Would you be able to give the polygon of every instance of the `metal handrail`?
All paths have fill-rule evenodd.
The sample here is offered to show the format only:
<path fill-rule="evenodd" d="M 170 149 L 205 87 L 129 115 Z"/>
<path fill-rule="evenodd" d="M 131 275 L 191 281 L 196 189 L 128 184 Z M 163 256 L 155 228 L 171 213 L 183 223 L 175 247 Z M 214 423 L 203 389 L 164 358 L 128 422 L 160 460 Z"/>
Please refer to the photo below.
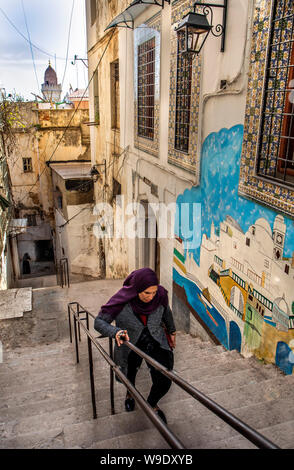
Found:
<path fill-rule="evenodd" d="M 257 431 L 245 423 L 237 417 L 211 399 L 187 382 L 175 372 L 173 370 L 169 370 L 164 366 L 152 358 L 128 341 L 124 341 L 124 344 L 144 359 L 151 365 L 162 373 L 193 397 L 237 431 L 258 447 L 262 449 L 279 449 L 279 447 Z M 111 368 L 120 379 L 130 390 L 136 400 L 140 403 L 136 395 L 138 394 L 142 397 L 111 359 L 112 363 Z M 77 314 L 72 312 L 76 320 L 80 325 L 79 313 L 86 313 L 88 319 L 89 314 L 95 320 L 95 316 L 93 315 L 76 302 L 73 302 L 67 305 L 69 313 L 71 309 L 70 305 L 77 304 Z M 82 325 L 87 334 L 91 339 L 97 348 L 101 353 L 104 356 L 99 348 L 104 349 L 95 340 L 92 335 L 86 331 L 84 325 Z M 76 331 L 75 329 L 76 347 L 77 361 L 78 363 L 78 347 Z M 70 327 L 70 336 L 72 342 L 71 325 Z M 111 352 L 112 350 L 112 341 L 110 337 Z M 70 312 L 69 314 L 69 322 L 70 320 Z M 110 363 L 106 357 L 104 358 Z M 123 376 L 123 380 L 121 379 L 121 375 Z M 103 350 L 106 355 L 108 354 Z"/>
<path fill-rule="evenodd" d="M 114 362 L 104 349 L 96 340 L 89 330 L 89 312 L 85 309 L 74 312 L 70 306 L 74 303 L 70 303 L 68 306 L 68 313 L 72 312 L 74 319 L 74 328 L 76 348 L 77 362 L 79 362 L 78 347 L 77 323 L 83 328 L 88 338 L 89 365 L 90 369 L 90 376 L 93 410 L 93 418 L 96 420 L 97 416 L 95 398 L 93 368 L 92 352 L 91 345 L 93 344 L 103 357 L 107 361 L 111 368 L 120 380 L 127 388 L 147 416 L 152 422 L 160 433 L 173 449 L 185 449 L 184 445 L 181 442 L 162 421 L 153 409 L 146 401 L 142 395 L 126 377 L 120 369 Z M 78 318 L 80 313 L 85 313 L 86 317 L 82 319 Z M 87 320 L 87 328 L 82 322 L 82 320 Z M 70 327 L 70 336 L 72 342 L 72 333 Z"/>

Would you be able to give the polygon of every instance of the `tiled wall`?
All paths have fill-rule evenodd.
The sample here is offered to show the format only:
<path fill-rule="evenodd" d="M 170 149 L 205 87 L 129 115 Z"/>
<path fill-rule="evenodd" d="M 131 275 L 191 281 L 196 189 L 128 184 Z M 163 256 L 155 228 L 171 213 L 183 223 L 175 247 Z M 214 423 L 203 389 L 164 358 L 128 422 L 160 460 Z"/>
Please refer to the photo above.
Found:
<path fill-rule="evenodd" d="M 294 215 L 294 191 L 256 176 L 256 164 L 263 98 L 263 91 L 270 31 L 270 22 L 272 7 L 272 1 L 264 0 L 258 0 L 254 12 L 254 20 L 250 61 L 248 88 L 244 131 L 244 135 L 240 174 L 239 193 L 254 199 L 269 206 L 277 209 L 293 217 Z"/>
<path fill-rule="evenodd" d="M 171 53 L 170 76 L 170 93 L 169 124 L 168 160 L 168 162 L 184 169 L 192 173 L 199 174 L 199 157 L 198 143 L 199 119 L 200 76 L 201 64 L 199 56 L 193 59 L 192 82 L 191 108 L 190 121 L 190 130 L 189 149 L 188 153 L 182 152 L 175 149 L 175 128 L 176 106 L 177 63 L 177 35 L 175 31 L 175 25 L 192 9 L 194 1 L 185 1 L 179 0 L 172 3 L 171 34 Z"/>

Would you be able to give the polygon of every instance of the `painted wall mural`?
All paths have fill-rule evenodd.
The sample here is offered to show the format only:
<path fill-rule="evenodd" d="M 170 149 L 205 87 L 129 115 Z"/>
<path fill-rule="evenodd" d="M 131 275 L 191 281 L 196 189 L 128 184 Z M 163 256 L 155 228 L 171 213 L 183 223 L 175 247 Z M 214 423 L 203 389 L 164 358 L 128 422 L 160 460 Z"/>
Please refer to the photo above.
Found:
<path fill-rule="evenodd" d="M 259 358 L 276 364 L 287 374 L 293 374 L 294 360 L 294 225 L 292 220 L 268 208 L 238 195 L 238 190 L 243 134 L 243 125 L 237 125 L 229 129 L 223 129 L 208 136 L 203 145 L 201 163 L 201 184 L 178 196 L 178 228 L 175 241 L 173 278 L 174 284 L 174 295 L 183 297 L 189 309 L 217 344 L 222 344 L 228 349 L 236 349 L 246 356 L 254 354 Z M 182 234 L 188 228 L 180 226 L 181 203 L 201 203 L 201 243 L 198 248 L 190 249 Z"/>

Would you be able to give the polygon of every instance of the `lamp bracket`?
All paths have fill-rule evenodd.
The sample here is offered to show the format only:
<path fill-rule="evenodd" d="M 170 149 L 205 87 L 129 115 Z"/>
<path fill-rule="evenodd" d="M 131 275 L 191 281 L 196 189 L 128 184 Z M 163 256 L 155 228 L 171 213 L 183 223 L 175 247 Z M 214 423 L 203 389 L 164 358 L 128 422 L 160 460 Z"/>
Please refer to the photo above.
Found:
<path fill-rule="evenodd" d="M 96 167 L 104 166 L 104 170 L 105 178 L 106 181 L 107 174 L 106 159 L 105 160 L 104 158 L 102 163 L 96 163 L 93 165 L 92 166 L 92 170 L 95 169 L 96 169 Z"/>
<path fill-rule="evenodd" d="M 228 0 L 224 0 L 224 4 L 217 4 L 201 2 L 196 2 L 193 4 L 194 12 L 195 14 L 197 7 L 202 7 L 203 14 L 210 17 L 210 23 L 212 26 L 211 33 L 216 37 L 222 36 L 221 48 L 221 52 L 224 52 L 225 48 L 226 27 L 227 15 Z M 213 8 L 223 8 L 223 15 L 222 24 L 213 25 Z"/>

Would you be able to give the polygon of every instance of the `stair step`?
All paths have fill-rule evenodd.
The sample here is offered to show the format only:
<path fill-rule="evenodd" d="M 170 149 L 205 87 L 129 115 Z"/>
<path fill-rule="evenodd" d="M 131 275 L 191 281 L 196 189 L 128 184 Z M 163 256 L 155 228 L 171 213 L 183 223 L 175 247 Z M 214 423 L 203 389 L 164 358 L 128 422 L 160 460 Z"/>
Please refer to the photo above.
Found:
<path fill-rule="evenodd" d="M 13 433 L 24 434 L 26 430 L 33 431 L 40 422 L 45 423 L 47 429 L 67 426 L 65 425 L 81 422 L 89 418 L 92 414 L 90 399 L 90 393 L 87 398 L 86 403 L 81 400 L 73 403 L 67 402 L 68 407 L 56 410 L 53 408 L 47 413 L 43 411 L 47 408 L 40 405 L 41 413 L 34 416 L 27 417 L 20 420 L 22 415 L 18 414 L 18 419 L 13 422 L 8 421 L 7 426 L 13 428 Z M 212 414 L 205 407 L 191 398 L 184 400 L 182 391 L 179 396 L 171 393 L 167 394 L 162 401 L 162 406 L 167 413 L 169 421 L 186 421 L 196 416 L 201 419 L 205 415 Z M 258 390 L 249 385 L 243 388 L 243 395 L 248 396 L 251 391 L 251 400 L 260 400 L 261 404 L 260 406 L 264 406 L 264 401 L 277 402 L 273 398 L 278 395 L 276 390 L 274 395 L 271 393 L 273 382 L 268 381 L 267 388 L 264 387 L 265 392 L 258 395 Z M 286 385 L 280 381 L 280 389 L 278 392 L 279 398 L 288 403 L 293 399 L 294 392 L 290 393 L 286 389 Z M 121 401 L 118 400 L 119 396 L 116 396 L 116 412 L 121 411 L 126 417 L 141 413 L 141 409 L 131 414 L 123 412 L 123 405 L 125 390 L 121 385 L 123 392 Z M 110 413 L 110 406 L 108 401 L 103 401 L 103 403 L 97 403 L 98 416 L 102 412 Z M 210 395 L 213 400 L 222 405 L 218 392 Z M 228 409 L 234 408 L 233 401 L 229 396 L 227 400 L 231 405 L 230 407 L 225 403 Z M 238 396 L 239 390 L 232 389 L 231 395 L 233 399 L 234 393 Z M 237 409 L 243 404 L 239 400 L 235 400 Z M 289 377 L 288 383 L 293 384 L 292 377 Z M 145 392 L 150 389 L 150 382 L 149 384 Z M 227 394 L 230 395 L 228 389 L 223 395 Z M 10 435 L 9 441 L 14 437 Z M 252 407 L 257 407 L 256 402 Z M 138 421 L 142 422 L 141 417 Z M 66 403 L 61 404 L 64 407 Z M 183 404 L 180 403 L 182 398 Z M 121 418 L 124 422 L 125 418 Z M 118 411 L 118 404 L 120 409 Z M 246 408 L 250 408 L 251 405 Z"/>
<path fill-rule="evenodd" d="M 8 377 L 2 381 L 2 395 L 3 399 L 12 395 L 22 394 L 31 390 L 36 392 L 50 386 L 57 388 L 64 384 L 69 384 L 74 381 L 79 382 L 85 379 L 89 384 L 88 365 L 87 360 L 77 365 L 72 365 L 65 370 L 61 369 L 43 371 L 35 376 L 31 374 L 29 382 L 26 375 L 23 375 L 19 378 L 15 376 Z M 186 380 L 191 381 L 196 380 L 202 377 L 227 374 L 233 371 L 251 368 L 240 358 L 228 362 L 224 356 L 218 363 L 213 358 L 213 365 L 209 367 L 209 363 L 206 359 L 205 365 L 199 363 L 199 367 L 196 371 L 191 368 L 183 370 L 175 368 L 175 372 Z M 109 367 L 105 363 L 105 369 L 94 369 L 95 382 L 99 387 L 99 381 L 101 386 L 108 386 L 109 374 Z M 150 376 L 147 372 L 147 367 L 145 364 L 140 370 L 140 372 L 145 371 L 145 375 Z M 137 383 L 139 384 L 141 379 L 139 374 Z M 276 372 L 269 369 L 271 375 Z"/>
<path fill-rule="evenodd" d="M 40 353 L 33 356 L 30 354 L 23 354 L 18 356 L 8 357 L 5 353 L 4 361 L 0 366 L 0 378 L 4 376 L 8 371 L 16 373 L 21 373 L 25 376 L 28 372 L 31 374 L 40 370 L 40 361 L 42 361 L 42 367 L 47 368 L 54 367 L 54 369 L 60 368 L 64 369 L 65 366 L 75 364 L 76 362 L 75 350 L 73 345 L 66 347 L 45 350 Z M 177 350 L 175 352 L 175 361 L 178 362 L 184 358 L 185 360 L 192 360 L 196 358 L 202 359 L 204 356 L 217 355 L 226 352 L 223 347 L 206 349 L 198 349 L 196 345 L 195 349 L 189 348 L 189 356 L 184 350 L 183 345 L 179 345 Z M 80 361 L 88 357 L 88 350 L 85 344 L 83 342 L 80 348 L 79 355 Z M 94 350 L 93 353 L 93 359 L 94 363 L 107 364 L 100 354 Z M 108 345 L 104 348 L 108 354 Z"/>
<path fill-rule="evenodd" d="M 2 437 L 1 448 L 8 448 L 27 445 L 33 447 L 39 447 L 42 440 L 48 441 L 54 435 L 60 437 L 62 432 L 63 445 L 67 448 L 79 447 L 84 448 L 99 448 L 99 442 L 105 444 L 106 440 L 119 439 L 118 445 L 124 448 L 134 448 L 134 440 L 128 438 L 131 434 L 136 439 L 135 433 L 143 433 L 150 429 L 154 431 L 152 422 L 139 410 L 132 413 L 124 413 L 95 420 L 79 421 L 79 415 L 68 415 L 65 419 L 57 421 L 51 429 L 46 426 L 48 434 L 34 432 L 21 434 L 22 426 L 14 425 L 14 432 L 18 431 L 18 436 L 9 435 L 6 439 Z M 222 442 L 239 437 L 239 433 L 219 418 L 211 413 L 210 415 L 192 417 L 183 419 L 176 415 L 168 416 L 169 428 L 184 444 L 188 448 L 218 448 Z M 239 408 L 234 414 L 256 429 L 267 429 L 267 437 L 272 440 L 273 433 L 276 437 L 280 428 L 290 429 L 293 423 L 294 409 L 289 413 L 291 406 L 292 400 L 284 400 L 273 400 L 269 402 Z M 158 438 L 153 441 L 158 449 Z M 138 446 L 141 447 L 141 443 L 136 440 Z M 25 429 L 34 430 L 33 426 Z M 243 414 L 247 419 L 243 420 Z M 267 410 L 272 411 L 270 415 Z M 275 431 L 272 426 L 276 427 Z M 154 432 L 152 434 L 154 439 Z"/>
<path fill-rule="evenodd" d="M 67 408 L 86 404 L 91 401 L 90 388 L 89 383 L 86 383 L 84 387 L 66 389 L 60 390 L 58 394 L 55 390 L 43 391 L 43 397 L 38 398 L 31 396 L 31 400 L 26 403 L 22 397 L 19 403 L 13 397 L 0 407 L 0 421 L 4 420 L 9 421 L 52 411 L 59 410 L 64 413 Z M 198 390 L 204 393 L 222 406 L 228 409 L 233 409 L 239 407 L 241 403 L 244 405 L 253 401 L 260 402 L 276 398 L 294 397 L 294 388 L 289 390 L 289 385 L 294 384 L 291 376 L 287 382 L 280 379 L 279 383 L 272 379 L 264 382 L 261 389 L 258 383 L 249 383 L 247 386 L 246 377 L 242 377 L 245 384 L 238 387 L 231 388 L 227 387 L 222 391 L 209 390 L 209 383 L 193 384 Z M 187 407 L 189 399 L 194 410 L 201 409 L 202 405 L 199 406 L 197 402 L 192 398 L 187 399 L 188 395 L 175 385 L 173 385 L 168 395 L 162 399 L 162 403 L 169 405 L 175 402 L 185 401 Z M 100 389 L 96 389 L 97 409 L 99 416 L 104 416 L 110 413 L 110 403 L 109 394 L 102 400 L 103 395 Z M 120 412 L 124 411 L 124 404 L 125 388 L 121 385 L 119 390 L 115 388 L 115 406 L 116 412 Z M 139 384 L 138 389 L 147 395 L 150 388 L 151 383 L 150 379 L 146 379 L 146 382 Z"/>
<path fill-rule="evenodd" d="M 3 438 L 0 441 L 0 449 L 39 449 L 65 449 L 64 440 L 64 434 L 62 428 L 51 428 L 53 429 L 43 431 L 39 430 L 33 433 L 29 433 L 21 435 L 16 436 L 9 439 L 2 440 Z M 1 424 L 0 426 L 0 438 L 1 436 Z"/>
<path fill-rule="evenodd" d="M 273 400 L 269 402 L 244 407 L 239 409 L 234 413 L 237 417 L 262 434 L 265 429 L 267 438 L 278 445 L 283 446 L 274 427 L 278 425 L 283 426 L 289 429 L 293 421 L 294 412 L 293 409 L 290 411 L 292 400 L 285 399 L 283 400 Z M 218 441 L 223 441 L 235 436 L 239 436 L 237 432 L 216 417 L 212 418 L 207 416 L 205 421 L 201 418 L 195 418 L 188 423 L 188 428 L 197 429 L 197 434 L 189 433 L 186 435 L 187 439 L 185 442 L 188 448 L 194 448 L 196 444 L 200 448 L 207 448 L 208 442 L 213 449 L 215 447 L 212 444 Z M 177 425 L 172 429 L 180 434 L 181 428 L 181 424 Z"/>
<path fill-rule="evenodd" d="M 69 337 L 64 337 L 53 343 L 38 344 L 23 348 L 3 351 L 4 361 L 0 366 L 0 448 L 6 449 L 23 448 L 46 449 L 169 449 L 170 447 L 138 405 L 131 414 L 124 410 L 125 386 L 115 381 L 115 415 L 110 414 L 109 365 L 93 347 L 94 372 L 98 419 L 93 421 L 89 376 L 87 341 L 84 333 L 81 329 L 82 340 L 79 344 L 80 363 L 76 364 L 74 341 L 70 344 Z M 276 366 L 263 364 L 254 357 L 244 358 L 236 351 L 228 351 L 223 347 L 178 331 L 174 371 L 198 390 L 283 448 L 294 448 L 294 411 L 292 406 L 294 395 L 294 376 L 285 376 Z M 241 448 L 248 449 L 256 447 L 208 409 L 173 383 L 167 395 L 161 400 L 160 405 L 168 418 L 168 426 L 188 448 L 211 449 Z M 34 314 L 44 329 L 47 321 L 58 321 L 62 326 L 62 335 L 66 330 L 68 293 L 57 287 L 55 288 L 34 290 L 33 301 Z M 146 399 L 152 386 L 149 370 L 144 360 L 137 377 L 136 386 Z M 102 338 L 98 341 L 108 353 L 108 338 Z M 54 289 L 56 295 L 54 303 L 47 301 Z M 94 338 L 100 334 L 91 328 Z M 74 289 L 70 295 L 75 295 Z"/>
<path fill-rule="evenodd" d="M 28 373 L 33 381 L 35 376 L 41 376 L 46 374 L 45 369 L 48 370 L 52 369 L 57 376 L 65 368 L 74 366 L 76 362 L 74 347 L 71 345 L 65 347 L 62 343 L 59 348 L 44 348 L 37 354 L 15 353 L 10 358 L 5 355 L 3 364 L 0 365 L 0 378 L 3 382 L 7 374 L 13 372 L 10 383 L 12 385 L 13 381 L 19 382 L 23 379 L 27 382 Z M 175 353 L 175 366 L 177 367 L 184 360 L 184 365 L 192 366 L 197 358 L 197 363 L 210 360 L 207 357 L 213 356 L 211 360 L 217 359 L 219 355 L 230 354 L 235 354 L 235 351 L 230 352 L 226 351 L 222 347 L 215 350 L 211 349 L 202 351 L 197 357 L 191 349 L 189 352 L 189 356 L 183 352 L 182 348 L 180 345 L 179 348 Z M 93 350 L 93 360 L 95 365 L 99 370 L 107 371 L 108 367 L 106 362 L 99 353 Z M 88 353 L 86 343 L 80 344 L 80 351 L 79 355 L 81 364 L 87 362 Z M 40 371 L 40 362 L 43 368 Z"/>
<path fill-rule="evenodd" d="M 8 397 L 14 392 L 16 396 L 30 390 L 38 391 L 50 386 L 53 382 L 55 389 L 62 384 L 66 384 L 74 380 L 78 381 L 85 378 L 88 382 L 88 362 L 85 356 L 77 366 L 73 360 L 64 371 L 63 367 L 56 370 L 48 370 L 39 372 L 35 375 L 30 373 L 30 381 L 27 380 L 27 374 L 23 373 L 19 376 L 17 374 L 11 376 L 2 374 L 2 394 L 3 398 Z M 224 352 L 214 357 L 199 359 L 197 362 L 197 369 L 194 371 L 192 367 L 195 367 L 195 361 L 191 360 L 178 364 L 176 363 L 174 369 L 180 376 L 189 381 L 199 379 L 199 377 L 218 376 L 238 370 L 252 368 L 251 363 L 250 364 L 239 355 L 234 352 Z M 108 383 L 109 375 L 109 367 L 105 360 L 103 364 L 94 365 L 94 375 L 97 383 L 98 379 L 101 383 Z M 280 371 L 274 367 L 268 366 L 261 366 L 254 362 L 256 371 L 264 377 L 281 375 Z M 144 363 L 140 370 L 147 370 L 147 366 Z M 137 379 L 140 380 L 139 374 Z M 9 371 L 9 366 L 7 372 Z"/>
<path fill-rule="evenodd" d="M 143 431 L 139 431 L 135 433 L 130 433 L 123 436 L 119 436 L 111 439 L 95 442 L 89 446 L 89 449 L 147 449 L 170 449 L 169 445 L 156 429 L 147 429 Z"/>
<path fill-rule="evenodd" d="M 255 405 L 279 399 L 293 399 L 294 392 L 291 388 L 292 383 L 280 381 L 279 387 L 272 379 L 263 383 L 262 389 L 259 383 L 244 385 L 234 388 L 225 389 L 220 392 L 216 391 L 209 393 L 197 386 L 197 384 L 193 384 L 198 390 L 203 392 L 208 397 L 216 403 L 234 414 L 240 407 Z M 211 411 L 195 399 L 186 394 L 173 393 L 175 389 L 173 389 L 161 400 L 161 405 L 166 411 L 168 416 L 175 415 L 179 420 L 188 418 L 194 416 L 201 416 L 212 413 Z M 177 403 L 177 407 L 174 407 L 174 403 Z"/>
<path fill-rule="evenodd" d="M 65 377 L 69 375 L 74 375 L 78 377 L 80 373 L 85 374 L 85 371 L 88 367 L 88 358 L 86 354 L 80 356 L 80 361 L 77 365 L 74 354 L 70 357 L 64 357 L 62 362 L 54 364 L 41 361 L 42 368 L 40 370 L 40 361 L 23 365 L 23 367 L 16 370 L 10 366 L 10 363 L 0 365 L 0 380 L 3 385 L 3 393 L 8 386 L 10 388 L 22 386 L 23 387 L 29 386 L 39 382 L 44 382 L 56 380 L 60 377 Z M 182 373 L 182 367 L 186 371 L 195 367 L 195 362 L 199 367 L 210 364 L 217 364 L 229 361 L 229 357 L 241 358 L 236 355 L 222 352 L 216 355 L 210 354 L 206 355 L 204 353 L 200 358 L 180 356 L 175 355 L 175 362 L 174 369 Z M 102 378 L 109 377 L 109 366 L 105 360 L 100 357 L 93 357 L 94 374 Z M 30 376 L 30 382 L 26 379 Z"/>
<path fill-rule="evenodd" d="M 292 420 L 274 425 L 268 428 L 264 428 L 259 430 L 260 433 L 274 443 L 279 447 L 283 449 L 293 449 L 294 437 L 294 421 Z M 222 439 L 213 443 L 213 445 L 203 443 L 202 449 L 256 449 L 255 445 L 242 436 L 238 436 L 228 439 Z"/>
<path fill-rule="evenodd" d="M 80 423 L 90 419 L 92 416 L 91 404 L 89 401 L 85 403 L 77 406 L 73 403 L 72 406 L 64 410 L 56 410 L 46 413 L 43 412 L 33 416 L 24 417 L 22 418 L 7 422 L 8 428 L 10 432 L 8 431 L 6 436 L 1 435 L 1 444 L 3 444 L 5 449 L 5 441 L 10 440 L 18 436 L 35 433 L 39 429 L 41 423 L 41 430 L 44 429 L 49 430 L 57 428 L 63 428 L 67 425 L 72 425 L 76 423 Z"/>
<path fill-rule="evenodd" d="M 62 351 L 67 351 L 69 353 L 74 351 L 74 337 L 73 339 L 73 343 L 67 342 L 63 340 L 59 342 L 57 341 L 53 344 L 41 344 L 36 346 L 13 349 L 14 350 L 5 349 L 4 353 L 5 357 L 5 361 L 16 361 L 30 360 L 34 361 L 39 357 L 48 356 L 48 360 L 53 360 L 57 359 Z M 223 346 L 216 346 L 209 342 L 204 342 L 195 340 L 191 341 L 190 339 L 188 344 L 180 335 L 177 340 L 177 349 L 186 349 L 188 345 L 192 350 L 208 350 L 206 349 L 224 350 Z M 99 338 L 98 332 L 92 329 L 92 332 L 102 347 L 108 351 L 108 346 L 109 342 L 108 338 Z M 78 344 L 82 347 L 87 344 L 86 336 L 82 334 L 82 341 Z"/>

